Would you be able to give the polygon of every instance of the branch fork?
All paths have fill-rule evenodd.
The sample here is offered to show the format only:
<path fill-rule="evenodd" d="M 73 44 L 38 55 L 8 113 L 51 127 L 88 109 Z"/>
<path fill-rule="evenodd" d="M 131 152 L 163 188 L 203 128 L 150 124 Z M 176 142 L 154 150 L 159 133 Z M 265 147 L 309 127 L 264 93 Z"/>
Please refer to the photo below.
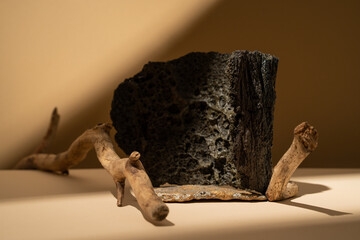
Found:
<path fill-rule="evenodd" d="M 82 161 L 90 150 L 94 147 L 99 161 L 112 177 L 115 183 L 117 191 L 117 205 L 122 207 L 124 192 L 125 180 L 127 179 L 135 194 L 137 201 L 147 219 L 151 220 L 158 221 L 164 220 L 168 216 L 169 209 L 156 194 L 149 178 L 140 160 L 140 154 L 137 152 L 132 152 L 128 158 L 120 158 L 115 151 L 112 141 L 109 134 L 113 126 L 109 123 L 101 123 L 92 128 L 87 130 L 72 143 L 67 151 L 57 154 L 48 154 L 42 153 L 49 144 L 55 133 L 59 120 L 59 116 L 56 109 L 53 110 L 49 129 L 42 142 L 31 155 L 26 157 L 19 161 L 15 167 L 17 169 L 36 169 L 49 171 L 64 174 L 68 174 L 68 170 Z"/>

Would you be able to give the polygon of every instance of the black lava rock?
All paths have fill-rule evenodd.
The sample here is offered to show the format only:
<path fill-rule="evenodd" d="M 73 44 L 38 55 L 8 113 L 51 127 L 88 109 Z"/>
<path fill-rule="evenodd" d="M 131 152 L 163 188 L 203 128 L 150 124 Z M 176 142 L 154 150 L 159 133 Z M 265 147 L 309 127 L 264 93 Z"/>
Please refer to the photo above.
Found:
<path fill-rule="evenodd" d="M 266 189 L 272 173 L 271 152 L 273 133 L 273 117 L 275 98 L 275 82 L 278 59 L 270 55 L 258 52 L 236 51 L 228 55 L 214 52 L 204 53 L 195 52 L 168 62 L 151 62 L 145 65 L 141 72 L 121 83 L 115 91 L 112 104 L 111 115 L 114 127 L 117 131 L 115 138 L 119 146 L 128 154 L 135 150 L 142 154 L 141 160 L 154 186 L 158 186 L 165 183 L 177 184 L 228 185 L 238 188 L 248 188 L 264 193 Z"/>

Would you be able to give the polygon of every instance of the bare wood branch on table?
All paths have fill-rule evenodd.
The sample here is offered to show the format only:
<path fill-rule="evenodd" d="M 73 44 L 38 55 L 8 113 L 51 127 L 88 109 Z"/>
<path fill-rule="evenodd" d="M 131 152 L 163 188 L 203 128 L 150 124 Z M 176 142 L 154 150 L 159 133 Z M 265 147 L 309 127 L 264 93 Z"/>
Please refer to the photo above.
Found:
<path fill-rule="evenodd" d="M 34 151 L 33 153 L 41 153 L 46 152 L 48 147 L 55 137 L 57 130 L 60 118 L 60 117 L 57 111 L 57 107 L 56 109 L 55 107 L 52 113 L 50 123 L 47 131 L 41 142 Z"/>
<path fill-rule="evenodd" d="M 89 150 L 94 147 L 98 158 L 103 167 L 107 170 L 112 177 L 116 185 L 117 191 L 117 205 L 121 207 L 123 199 L 125 180 L 127 179 L 135 194 L 137 201 L 145 216 L 151 220 L 161 221 L 167 217 L 169 210 L 165 203 L 155 194 L 152 184 L 140 160 L 140 153 L 134 152 L 127 158 L 120 158 L 115 151 L 109 133 L 113 126 L 109 123 L 105 124 L 103 123 L 87 130 L 73 142 L 67 151 L 57 154 L 36 153 L 22 159 L 15 167 L 17 169 L 36 169 L 64 173 L 68 173 L 68 169 L 80 163 L 86 156 Z M 53 111 L 52 120 L 57 114 L 56 110 Z M 51 123 L 49 128 L 54 129 L 53 124 Z M 54 134 L 51 131 L 49 135 Z M 45 139 L 51 139 L 47 137 Z"/>
<path fill-rule="evenodd" d="M 290 178 L 293 174 L 296 169 L 307 156 L 313 151 L 314 151 L 318 144 L 318 135 L 317 130 L 306 122 L 303 122 L 297 126 L 294 130 L 294 136 L 293 141 L 290 147 L 287 151 L 282 157 L 273 170 L 273 174 L 269 184 L 266 192 L 266 196 L 269 201 L 277 201 L 289 198 L 295 196 L 298 192 L 298 187 L 295 183 L 289 182 Z"/>

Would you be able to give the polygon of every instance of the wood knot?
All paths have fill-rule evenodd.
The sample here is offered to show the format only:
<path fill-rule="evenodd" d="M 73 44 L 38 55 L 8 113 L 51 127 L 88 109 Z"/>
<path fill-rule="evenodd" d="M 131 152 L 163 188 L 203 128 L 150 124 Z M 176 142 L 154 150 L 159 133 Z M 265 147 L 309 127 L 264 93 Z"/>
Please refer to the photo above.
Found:
<path fill-rule="evenodd" d="M 316 129 L 312 126 L 306 122 L 304 122 L 300 124 L 294 129 L 294 134 L 302 144 L 307 151 L 311 152 L 315 150 L 318 144 L 318 133 Z"/>
<path fill-rule="evenodd" d="M 129 159 L 131 162 L 138 161 L 140 158 L 140 153 L 136 151 L 135 151 L 131 153 L 129 157 Z"/>

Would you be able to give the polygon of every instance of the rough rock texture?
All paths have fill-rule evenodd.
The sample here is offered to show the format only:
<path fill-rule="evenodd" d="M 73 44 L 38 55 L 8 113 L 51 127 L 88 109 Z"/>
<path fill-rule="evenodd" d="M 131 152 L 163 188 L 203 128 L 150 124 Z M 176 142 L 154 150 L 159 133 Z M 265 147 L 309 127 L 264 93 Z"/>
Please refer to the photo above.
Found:
<path fill-rule="evenodd" d="M 226 186 L 202 185 L 183 185 L 179 186 L 166 186 L 158 188 L 155 188 L 155 193 L 165 202 L 183 202 L 195 200 L 211 199 L 224 200 L 233 200 L 256 201 L 263 201 L 267 200 L 266 196 L 265 196 L 260 193 L 255 191 L 238 189 L 232 187 Z"/>
<path fill-rule="evenodd" d="M 272 172 L 271 161 L 271 153 L 273 130 L 273 115 L 275 99 L 275 82 L 278 59 L 272 56 L 258 52 L 236 51 L 230 54 L 222 54 L 214 52 L 204 53 L 192 53 L 168 62 L 151 62 L 145 65 L 140 73 L 120 84 L 115 91 L 112 104 L 111 117 L 117 132 L 115 137 L 118 144 L 127 154 L 136 149 L 141 153 L 144 166 L 155 187 L 165 183 L 184 185 L 189 184 L 212 185 L 228 185 L 236 188 L 251 189 L 265 193 Z"/>

